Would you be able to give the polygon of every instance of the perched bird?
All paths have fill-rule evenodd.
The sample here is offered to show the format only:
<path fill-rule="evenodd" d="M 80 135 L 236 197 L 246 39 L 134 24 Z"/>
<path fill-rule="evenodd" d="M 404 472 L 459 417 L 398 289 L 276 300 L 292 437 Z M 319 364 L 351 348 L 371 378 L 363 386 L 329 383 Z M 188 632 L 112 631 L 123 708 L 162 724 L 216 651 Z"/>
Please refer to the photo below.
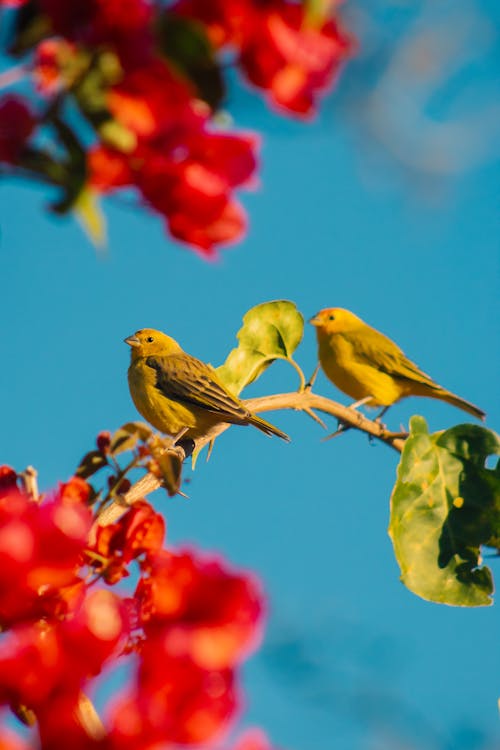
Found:
<path fill-rule="evenodd" d="M 213 427 L 222 423 L 253 425 L 266 434 L 278 436 L 287 441 L 291 440 L 285 433 L 249 411 L 242 402 L 225 387 L 211 366 L 185 353 L 176 341 L 160 331 L 144 328 L 124 340 L 131 348 L 131 362 L 128 372 L 129 387 L 134 404 L 143 417 L 157 429 L 172 436 L 183 436 L 196 439 L 204 435 Z"/>
<path fill-rule="evenodd" d="M 341 308 L 326 308 L 317 313 L 309 322 L 316 327 L 319 361 L 327 377 L 342 391 L 351 397 L 373 406 L 382 406 L 387 408 L 406 396 L 422 396 L 443 400 L 483 420 L 486 415 L 482 410 L 437 384 L 404 354 L 402 350 L 390 339 L 349 311 Z"/>

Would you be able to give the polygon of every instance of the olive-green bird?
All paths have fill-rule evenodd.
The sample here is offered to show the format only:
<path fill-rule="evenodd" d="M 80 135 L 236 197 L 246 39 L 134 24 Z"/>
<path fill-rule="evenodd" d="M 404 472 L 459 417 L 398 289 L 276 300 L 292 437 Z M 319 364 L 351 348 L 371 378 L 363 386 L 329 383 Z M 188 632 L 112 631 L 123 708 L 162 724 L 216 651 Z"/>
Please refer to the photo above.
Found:
<path fill-rule="evenodd" d="M 227 423 L 245 425 L 251 424 L 268 435 L 275 435 L 287 441 L 291 440 L 285 433 L 249 411 L 240 400 L 227 389 L 211 366 L 185 353 L 174 339 L 157 330 L 144 328 L 124 340 L 131 348 L 131 362 L 128 372 L 128 379 L 131 396 L 137 409 L 149 423 L 162 432 L 175 437 L 181 434 L 194 440 L 204 435 L 217 424 Z"/>
<path fill-rule="evenodd" d="M 421 396 L 442 400 L 482 419 L 487 415 L 476 406 L 447 390 L 434 381 L 406 356 L 396 343 L 349 311 L 341 308 L 327 308 L 316 314 L 309 322 L 316 327 L 319 361 L 327 377 L 342 391 L 356 400 L 362 400 L 369 405 L 388 407 L 406 396 Z"/>

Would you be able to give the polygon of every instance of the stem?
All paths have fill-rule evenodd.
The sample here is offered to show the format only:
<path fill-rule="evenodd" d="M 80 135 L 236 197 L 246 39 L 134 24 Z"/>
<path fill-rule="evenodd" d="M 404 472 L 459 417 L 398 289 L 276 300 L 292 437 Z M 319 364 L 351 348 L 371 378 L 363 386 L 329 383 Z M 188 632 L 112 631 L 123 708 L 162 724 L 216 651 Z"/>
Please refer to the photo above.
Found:
<path fill-rule="evenodd" d="M 305 389 L 306 383 L 305 377 L 303 372 L 297 362 L 290 357 L 277 357 L 286 361 L 292 365 L 298 373 L 300 381 L 299 392 L 301 392 Z"/>
<path fill-rule="evenodd" d="M 40 502 L 40 497 L 38 487 L 37 479 L 38 473 L 32 466 L 28 466 L 25 470 L 21 475 L 25 489 L 27 495 L 35 502 Z"/>

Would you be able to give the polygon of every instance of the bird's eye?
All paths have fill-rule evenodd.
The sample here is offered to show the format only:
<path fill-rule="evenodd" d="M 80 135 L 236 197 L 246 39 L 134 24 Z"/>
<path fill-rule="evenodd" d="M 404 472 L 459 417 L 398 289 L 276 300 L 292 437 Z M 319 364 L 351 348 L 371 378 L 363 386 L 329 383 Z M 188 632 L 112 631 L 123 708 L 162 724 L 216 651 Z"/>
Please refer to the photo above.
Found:
<path fill-rule="evenodd" d="M 331 321 L 335 320 L 335 316 L 332 314 L 329 315 L 329 320 Z"/>
<path fill-rule="evenodd" d="M 155 339 L 151 336 L 150 335 L 147 339 L 148 344 L 149 343 L 152 343 L 154 340 Z"/>

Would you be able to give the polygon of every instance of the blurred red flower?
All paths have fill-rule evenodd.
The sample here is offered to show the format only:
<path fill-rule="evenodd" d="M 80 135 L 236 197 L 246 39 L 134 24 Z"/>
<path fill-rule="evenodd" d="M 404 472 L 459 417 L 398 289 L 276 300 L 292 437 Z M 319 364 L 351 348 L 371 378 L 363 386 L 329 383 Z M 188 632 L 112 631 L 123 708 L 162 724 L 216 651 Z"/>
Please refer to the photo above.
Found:
<path fill-rule="evenodd" d="M 259 643 L 264 605 L 262 593 L 257 581 L 248 574 L 236 574 L 230 571 L 220 559 L 213 557 L 203 557 L 193 552 L 184 551 L 177 554 L 167 553 L 157 555 L 152 565 L 150 575 L 142 578 L 137 587 L 135 596 L 139 610 L 139 618 L 148 639 L 153 635 L 159 639 L 163 651 L 175 657 L 189 656 L 196 664 L 206 669 L 221 669 L 233 666 L 244 658 Z"/>
<path fill-rule="evenodd" d="M 40 504 L 34 502 L 19 491 L 12 491 L 0 498 L 0 622 L 5 626 L 26 619 L 36 619 L 46 613 L 46 606 L 55 607 L 54 596 L 63 605 L 70 593 L 64 591 L 64 587 L 78 588 L 77 569 L 90 527 L 92 513 L 83 503 L 84 486 L 89 487 L 82 479 L 61 486 L 60 492 L 53 498 Z"/>
<path fill-rule="evenodd" d="M 111 746 L 123 750 L 136 750 L 166 743 L 193 744 L 211 741 L 222 733 L 235 716 L 238 704 L 234 686 L 234 677 L 231 670 L 203 670 L 187 657 L 173 657 L 162 648 L 162 643 L 149 638 L 142 651 L 136 690 L 132 696 L 123 697 L 115 707 L 112 719 Z"/>

